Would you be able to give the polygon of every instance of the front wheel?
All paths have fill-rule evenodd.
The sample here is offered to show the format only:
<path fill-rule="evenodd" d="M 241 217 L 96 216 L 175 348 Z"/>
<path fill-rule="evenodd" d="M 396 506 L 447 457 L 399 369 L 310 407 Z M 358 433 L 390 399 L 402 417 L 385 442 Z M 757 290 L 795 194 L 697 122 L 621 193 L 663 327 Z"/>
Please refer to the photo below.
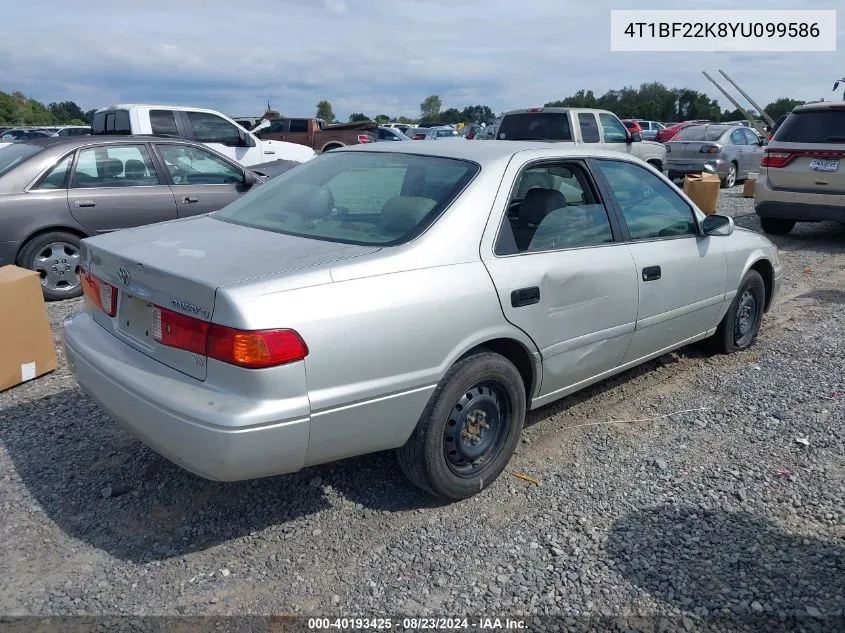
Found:
<path fill-rule="evenodd" d="M 756 270 L 750 270 L 743 279 L 730 307 L 724 317 L 713 337 L 713 342 L 717 351 L 727 354 L 748 349 L 756 342 L 762 322 L 766 298 L 765 285 L 761 276 Z"/>
<path fill-rule="evenodd" d="M 765 233 L 779 235 L 786 235 L 793 229 L 796 223 L 794 220 L 775 218 L 761 218 L 760 220 L 762 229 Z"/>
<path fill-rule="evenodd" d="M 398 460 L 401 468 L 411 482 L 432 495 L 452 500 L 465 499 L 483 490 L 501 474 L 514 452 L 523 428 L 526 410 L 526 396 L 524 383 L 518 371 L 510 361 L 496 353 L 484 351 L 462 358 L 450 369 L 435 391 L 409 440 L 398 451 Z"/>

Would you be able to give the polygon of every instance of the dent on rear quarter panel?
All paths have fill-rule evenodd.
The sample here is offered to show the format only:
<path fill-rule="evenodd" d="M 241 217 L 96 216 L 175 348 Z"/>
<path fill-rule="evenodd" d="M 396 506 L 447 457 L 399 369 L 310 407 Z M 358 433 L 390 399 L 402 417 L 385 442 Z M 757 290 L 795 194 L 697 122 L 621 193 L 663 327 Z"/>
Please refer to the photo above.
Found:
<path fill-rule="evenodd" d="M 292 327 L 302 335 L 310 350 L 305 362 L 308 394 L 311 405 L 311 431 L 306 465 L 314 464 L 402 445 L 411 433 L 439 380 L 458 356 L 479 341 L 505 335 L 513 330 L 504 320 L 492 282 L 481 261 L 374 276 L 260 296 L 251 299 L 251 327 Z"/>

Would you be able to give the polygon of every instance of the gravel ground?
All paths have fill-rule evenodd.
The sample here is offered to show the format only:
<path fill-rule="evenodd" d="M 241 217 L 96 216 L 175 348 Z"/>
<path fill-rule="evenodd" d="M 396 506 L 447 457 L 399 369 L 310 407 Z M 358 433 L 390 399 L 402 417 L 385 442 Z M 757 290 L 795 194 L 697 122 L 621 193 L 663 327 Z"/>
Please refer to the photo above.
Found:
<path fill-rule="evenodd" d="M 182 471 L 122 432 L 77 388 L 61 357 L 58 371 L 0 395 L 0 612 L 11 615 L 137 614 L 502 615 L 524 618 L 528 625 L 573 628 L 600 617 L 600 628 L 648 630 L 660 620 L 664 630 L 705 630 L 704 622 L 730 630 L 845 630 L 845 291 L 845 231 L 837 224 L 801 225 L 789 236 L 778 239 L 787 272 L 781 300 L 766 318 L 757 347 L 734 356 L 711 356 L 697 346 L 670 355 L 533 413 L 511 469 L 539 480 L 538 486 L 506 473 L 484 493 L 457 505 L 439 505 L 407 485 L 390 454 L 376 454 L 267 480 L 234 484 L 211 483 Z M 751 205 L 738 187 L 721 193 L 720 208 L 741 226 L 760 229 Z M 49 307 L 54 330 L 80 303 L 71 301 Z"/>

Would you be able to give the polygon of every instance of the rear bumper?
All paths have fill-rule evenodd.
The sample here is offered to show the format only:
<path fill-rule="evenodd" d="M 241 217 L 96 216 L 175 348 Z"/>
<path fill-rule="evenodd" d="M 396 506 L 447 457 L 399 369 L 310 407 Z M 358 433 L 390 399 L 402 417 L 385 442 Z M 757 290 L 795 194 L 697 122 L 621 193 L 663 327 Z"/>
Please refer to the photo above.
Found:
<path fill-rule="evenodd" d="M 285 419 L 284 414 L 291 406 L 283 400 L 260 400 L 223 393 L 198 380 L 171 369 L 133 349 L 106 331 L 85 312 L 65 321 L 62 336 L 67 361 L 80 386 L 124 429 L 170 461 L 204 478 L 221 481 L 237 481 L 293 472 L 303 467 L 309 439 L 310 418 Z M 225 427 L 208 421 L 238 420 L 238 427 Z"/>
<path fill-rule="evenodd" d="M 773 189 L 769 185 L 766 177 L 757 181 L 754 194 L 755 204 L 755 211 L 759 217 L 803 221 L 830 221 L 845 222 L 845 197 L 841 194 L 822 194 L 795 192 Z"/>
<path fill-rule="evenodd" d="M 681 178 L 689 174 L 699 174 L 703 172 L 706 164 L 712 166 L 721 179 L 728 175 L 728 167 L 729 163 L 723 160 L 703 161 L 699 161 L 695 162 L 691 161 L 677 160 L 669 159 L 667 167 L 668 174 L 670 179 Z"/>

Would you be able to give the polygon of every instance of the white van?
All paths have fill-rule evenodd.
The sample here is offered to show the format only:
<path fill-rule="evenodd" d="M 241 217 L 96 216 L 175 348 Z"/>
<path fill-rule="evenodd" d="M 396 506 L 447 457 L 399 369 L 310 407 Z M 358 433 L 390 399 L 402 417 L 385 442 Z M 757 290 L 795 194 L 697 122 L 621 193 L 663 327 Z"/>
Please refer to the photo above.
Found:
<path fill-rule="evenodd" d="M 316 157 L 317 153 L 311 148 L 303 145 L 281 141 L 260 139 L 220 112 L 208 109 L 190 107 L 159 105 L 121 104 L 100 109 L 94 113 L 92 128 L 93 135 L 125 135 L 134 134 L 178 137 L 202 143 L 248 167 L 277 160 L 305 162 Z"/>

